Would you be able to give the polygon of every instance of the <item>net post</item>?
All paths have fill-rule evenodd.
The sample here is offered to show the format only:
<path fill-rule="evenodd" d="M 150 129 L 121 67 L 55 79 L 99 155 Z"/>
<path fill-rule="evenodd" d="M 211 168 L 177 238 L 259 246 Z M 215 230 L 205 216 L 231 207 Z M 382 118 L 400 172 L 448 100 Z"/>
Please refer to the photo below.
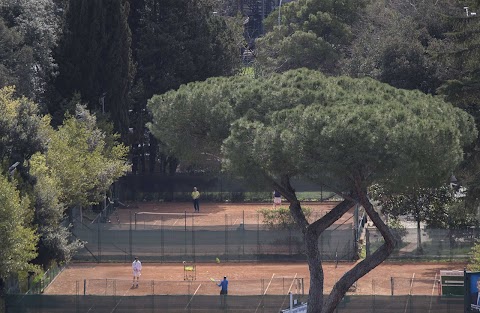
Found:
<path fill-rule="evenodd" d="M 227 261 L 228 259 L 228 216 L 229 215 L 225 214 L 225 255 L 224 257 Z"/>
<path fill-rule="evenodd" d="M 86 293 L 86 279 L 84 279 L 83 290 L 83 294 L 85 297 Z"/>
<path fill-rule="evenodd" d="M 394 279 L 392 276 L 390 280 L 391 284 L 391 296 L 395 295 L 394 294 Z"/>
<path fill-rule="evenodd" d="M 184 250 L 185 248 L 184 259 L 188 258 L 187 257 L 187 213 L 188 212 L 184 211 Z"/>
<path fill-rule="evenodd" d="M 192 241 L 191 245 L 193 260 L 193 264 L 197 263 L 196 262 L 195 249 L 195 224 L 194 215 L 192 215 Z"/>

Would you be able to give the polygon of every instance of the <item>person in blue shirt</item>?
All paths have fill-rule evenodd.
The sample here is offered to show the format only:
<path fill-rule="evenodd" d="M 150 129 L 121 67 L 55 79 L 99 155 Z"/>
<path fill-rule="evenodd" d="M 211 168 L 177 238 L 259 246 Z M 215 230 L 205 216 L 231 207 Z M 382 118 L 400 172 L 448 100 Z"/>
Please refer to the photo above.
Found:
<path fill-rule="evenodd" d="M 220 293 L 221 303 L 222 306 L 226 306 L 226 297 L 228 293 L 228 281 L 226 276 L 224 276 L 224 279 L 218 284 L 216 284 L 220 287 L 221 287 Z"/>

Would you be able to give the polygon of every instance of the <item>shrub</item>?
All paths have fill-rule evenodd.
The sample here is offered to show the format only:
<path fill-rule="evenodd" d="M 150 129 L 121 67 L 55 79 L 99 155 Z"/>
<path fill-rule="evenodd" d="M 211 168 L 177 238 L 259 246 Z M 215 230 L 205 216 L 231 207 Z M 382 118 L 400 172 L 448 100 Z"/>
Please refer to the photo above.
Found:
<path fill-rule="evenodd" d="M 290 212 L 289 208 L 281 207 L 277 209 L 262 209 L 258 211 L 263 217 L 263 222 L 268 228 L 273 229 L 286 229 L 295 228 L 296 225 Z M 312 213 L 312 209 L 308 208 L 303 208 L 303 212 L 306 218 L 308 219 Z"/>

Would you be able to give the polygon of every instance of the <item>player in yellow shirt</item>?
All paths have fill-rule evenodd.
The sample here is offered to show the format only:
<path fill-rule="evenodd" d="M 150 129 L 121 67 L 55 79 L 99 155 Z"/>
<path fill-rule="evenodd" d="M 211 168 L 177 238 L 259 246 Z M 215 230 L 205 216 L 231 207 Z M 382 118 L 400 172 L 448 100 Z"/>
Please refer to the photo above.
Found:
<path fill-rule="evenodd" d="M 193 188 L 192 196 L 194 207 L 194 212 L 199 212 L 199 200 L 200 194 L 196 187 Z"/>

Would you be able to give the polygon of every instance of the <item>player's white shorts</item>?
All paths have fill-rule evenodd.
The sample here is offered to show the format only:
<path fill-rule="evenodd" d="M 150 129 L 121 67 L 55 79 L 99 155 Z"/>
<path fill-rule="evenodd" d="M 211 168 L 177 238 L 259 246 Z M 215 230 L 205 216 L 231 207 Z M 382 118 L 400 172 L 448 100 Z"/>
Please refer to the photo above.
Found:
<path fill-rule="evenodd" d="M 136 277 L 140 277 L 141 276 L 141 272 L 139 271 L 135 271 L 134 269 L 133 274 L 133 276 Z"/>
<path fill-rule="evenodd" d="M 281 197 L 274 197 L 274 204 L 281 204 Z"/>

